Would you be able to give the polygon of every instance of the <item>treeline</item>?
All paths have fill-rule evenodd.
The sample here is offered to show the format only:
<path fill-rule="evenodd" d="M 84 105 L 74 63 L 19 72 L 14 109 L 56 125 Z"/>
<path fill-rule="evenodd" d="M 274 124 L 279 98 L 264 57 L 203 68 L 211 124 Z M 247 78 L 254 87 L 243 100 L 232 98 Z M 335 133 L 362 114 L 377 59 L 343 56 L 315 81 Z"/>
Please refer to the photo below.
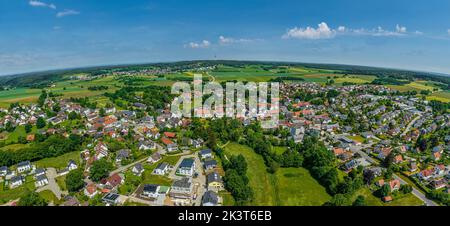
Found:
<path fill-rule="evenodd" d="M 381 77 L 372 81 L 371 84 L 380 85 L 403 85 L 407 84 L 411 82 L 413 78 L 411 77 L 408 78 L 408 80 L 400 80 L 396 78 L 390 77 Z"/>
<path fill-rule="evenodd" d="M 225 187 L 232 195 L 235 201 L 235 205 L 243 205 L 248 204 L 252 201 L 253 197 L 253 191 L 249 184 L 249 180 L 247 176 L 247 163 L 244 157 L 241 154 L 237 156 L 231 156 L 228 161 L 222 157 L 223 166 L 225 173 L 224 179 Z"/>
<path fill-rule="evenodd" d="M 44 158 L 55 157 L 71 152 L 79 150 L 81 145 L 83 141 L 83 137 L 77 135 L 71 134 L 67 139 L 61 135 L 54 135 L 50 136 L 42 142 L 37 143 L 33 143 L 28 147 L 13 151 L 4 151 L 0 152 L 0 166 L 10 166 L 18 163 L 22 161 L 36 161 Z"/>
<path fill-rule="evenodd" d="M 166 103 L 170 103 L 174 97 L 171 93 L 170 87 L 160 86 L 149 86 L 143 87 L 127 86 L 115 91 L 114 93 L 105 93 L 104 95 L 110 99 L 113 103 L 124 105 L 120 100 L 126 101 L 131 108 L 131 103 L 139 102 L 144 104 L 148 106 L 147 111 L 154 113 L 156 109 L 163 109 Z M 142 99 L 137 98 L 136 92 L 143 92 Z M 120 106 L 123 107 L 128 107 L 126 106 Z"/>
<path fill-rule="evenodd" d="M 285 76 L 281 76 L 270 80 L 270 82 L 275 82 L 292 81 L 305 81 L 305 79 L 300 77 Z"/>
<path fill-rule="evenodd" d="M 100 85 L 98 86 L 92 86 L 88 87 L 88 90 L 93 91 L 109 90 L 107 89 L 110 87 L 106 86 Z"/>

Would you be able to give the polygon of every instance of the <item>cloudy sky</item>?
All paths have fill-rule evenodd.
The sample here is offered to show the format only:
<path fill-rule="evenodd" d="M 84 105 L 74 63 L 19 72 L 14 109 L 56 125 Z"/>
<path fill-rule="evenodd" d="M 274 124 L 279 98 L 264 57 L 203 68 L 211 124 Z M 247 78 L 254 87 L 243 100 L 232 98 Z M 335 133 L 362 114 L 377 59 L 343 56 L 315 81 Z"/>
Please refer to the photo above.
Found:
<path fill-rule="evenodd" d="M 381 0 L 373 1 L 347 0 L 298 1 L 278 0 L 186 0 L 132 0 L 0 0 L 0 75 L 52 69 L 70 68 L 84 66 L 205 59 L 270 60 L 364 65 L 450 73 L 450 1 L 442 0 Z"/>

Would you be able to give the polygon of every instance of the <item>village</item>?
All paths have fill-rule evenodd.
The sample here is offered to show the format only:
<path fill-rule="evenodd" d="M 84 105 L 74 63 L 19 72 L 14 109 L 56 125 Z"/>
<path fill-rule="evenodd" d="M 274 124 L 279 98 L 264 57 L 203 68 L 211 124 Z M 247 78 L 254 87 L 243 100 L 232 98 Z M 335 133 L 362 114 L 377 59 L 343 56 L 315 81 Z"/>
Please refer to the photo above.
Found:
<path fill-rule="evenodd" d="M 46 97 L 41 104 L 13 105 L 8 109 L 2 109 L 0 127 L 6 129 L 19 126 L 37 127 L 18 139 L 22 144 L 29 144 L 48 137 L 58 135 L 66 138 L 83 137 L 77 157 L 66 162 L 64 167 L 37 167 L 31 157 L 13 165 L 0 167 L 0 181 L 5 189 L 15 190 L 26 185 L 37 192 L 50 190 L 64 206 L 105 205 L 198 206 L 217 206 L 223 203 L 221 195 L 225 192 L 224 173 L 220 161 L 202 139 L 192 139 L 185 135 L 193 120 L 172 114 L 168 102 L 164 109 L 158 109 L 156 116 L 136 114 L 146 110 L 148 105 L 138 102 L 133 103 L 131 108 L 119 110 L 114 106 L 93 109 L 67 99 Z M 321 86 L 315 83 L 281 83 L 280 92 L 282 101 L 279 108 L 280 119 L 279 128 L 288 132 L 286 143 L 302 143 L 306 134 L 317 134 L 339 161 L 339 170 L 347 174 L 354 170 L 363 170 L 366 181 L 372 191 L 383 190 L 382 201 L 389 202 L 397 198 L 399 192 L 411 192 L 426 205 L 438 205 L 434 201 L 424 195 L 424 191 L 433 190 L 450 193 L 450 137 L 448 133 L 450 125 L 450 114 L 436 114 L 426 100 L 413 96 L 401 95 L 386 87 L 373 85 Z M 58 178 L 66 178 L 73 171 L 82 171 L 82 187 L 77 191 L 68 191 L 62 188 Z M 102 164 L 111 165 L 99 177 L 97 172 Z M 241 118 L 244 126 L 258 118 Z M 7 205 L 15 205 L 18 200 L 5 200 Z M 321 98 L 328 101 L 316 101 Z M 281 133 L 275 136 L 281 139 Z M 429 137 L 427 143 L 423 137 Z"/>

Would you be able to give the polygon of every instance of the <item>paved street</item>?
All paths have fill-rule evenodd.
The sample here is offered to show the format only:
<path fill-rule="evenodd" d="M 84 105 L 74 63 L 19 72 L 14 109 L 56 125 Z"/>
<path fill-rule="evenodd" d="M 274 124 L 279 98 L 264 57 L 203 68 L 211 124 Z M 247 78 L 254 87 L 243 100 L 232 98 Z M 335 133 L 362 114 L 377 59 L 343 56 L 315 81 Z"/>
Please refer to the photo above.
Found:
<path fill-rule="evenodd" d="M 36 192 L 40 192 L 45 190 L 49 190 L 53 192 L 58 199 L 61 199 L 63 195 L 67 195 L 69 193 L 66 191 L 62 191 L 57 183 L 56 184 L 55 178 L 58 176 L 55 168 L 47 168 L 46 173 L 47 179 L 48 177 L 49 184 L 46 185 L 37 189 Z"/>
<path fill-rule="evenodd" d="M 422 115 L 419 115 L 411 121 L 407 126 L 403 132 L 400 136 L 404 136 L 410 129 L 412 127 L 416 121 L 422 117 Z"/>

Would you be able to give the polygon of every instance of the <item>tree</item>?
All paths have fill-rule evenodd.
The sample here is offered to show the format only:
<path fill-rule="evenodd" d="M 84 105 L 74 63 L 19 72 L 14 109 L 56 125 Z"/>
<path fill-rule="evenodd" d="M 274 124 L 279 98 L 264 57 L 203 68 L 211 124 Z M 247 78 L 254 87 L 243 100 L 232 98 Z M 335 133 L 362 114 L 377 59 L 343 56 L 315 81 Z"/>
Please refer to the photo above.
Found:
<path fill-rule="evenodd" d="M 366 206 L 365 197 L 361 195 L 359 195 L 353 203 L 352 205 L 355 206 Z"/>
<path fill-rule="evenodd" d="M 67 187 L 68 191 L 73 192 L 79 191 L 84 186 L 84 182 L 83 171 L 79 169 L 71 171 L 70 171 L 66 178 L 65 182 Z"/>
<path fill-rule="evenodd" d="M 346 195 L 341 194 L 337 194 L 333 196 L 331 200 L 324 204 L 324 205 L 329 206 L 343 206 L 347 205 L 348 199 L 344 196 Z"/>
<path fill-rule="evenodd" d="M 79 119 L 80 118 L 78 114 L 74 111 L 71 111 L 68 116 L 68 119 L 71 120 Z"/>
<path fill-rule="evenodd" d="M 92 180 L 97 182 L 104 178 L 108 177 L 109 173 L 113 168 L 112 164 L 105 160 L 106 159 L 101 159 L 96 161 L 95 161 L 90 169 L 90 177 Z"/>
<path fill-rule="evenodd" d="M 30 133 L 32 130 L 32 125 L 30 123 L 26 123 L 28 124 L 25 124 L 25 129 L 26 133 Z"/>
<path fill-rule="evenodd" d="M 386 184 L 382 186 L 381 189 L 381 195 L 384 197 L 390 195 L 391 191 L 390 186 L 387 184 Z"/>
<path fill-rule="evenodd" d="M 44 118 L 40 117 L 37 119 L 36 126 L 39 130 L 40 129 L 45 127 L 46 126 L 46 122 L 45 122 Z"/>
<path fill-rule="evenodd" d="M 106 112 L 104 108 L 102 108 L 104 107 L 100 108 L 99 113 L 101 117 L 102 117 L 106 116 Z"/>
<path fill-rule="evenodd" d="M 399 188 L 400 192 L 401 192 L 405 194 L 411 193 L 413 189 L 411 185 L 407 184 L 403 184 L 400 186 L 400 190 Z"/>
<path fill-rule="evenodd" d="M 27 191 L 25 195 L 22 197 L 20 199 L 18 203 L 19 206 L 46 206 L 48 205 L 47 201 L 40 196 L 39 195 L 39 194 L 33 191 Z"/>

